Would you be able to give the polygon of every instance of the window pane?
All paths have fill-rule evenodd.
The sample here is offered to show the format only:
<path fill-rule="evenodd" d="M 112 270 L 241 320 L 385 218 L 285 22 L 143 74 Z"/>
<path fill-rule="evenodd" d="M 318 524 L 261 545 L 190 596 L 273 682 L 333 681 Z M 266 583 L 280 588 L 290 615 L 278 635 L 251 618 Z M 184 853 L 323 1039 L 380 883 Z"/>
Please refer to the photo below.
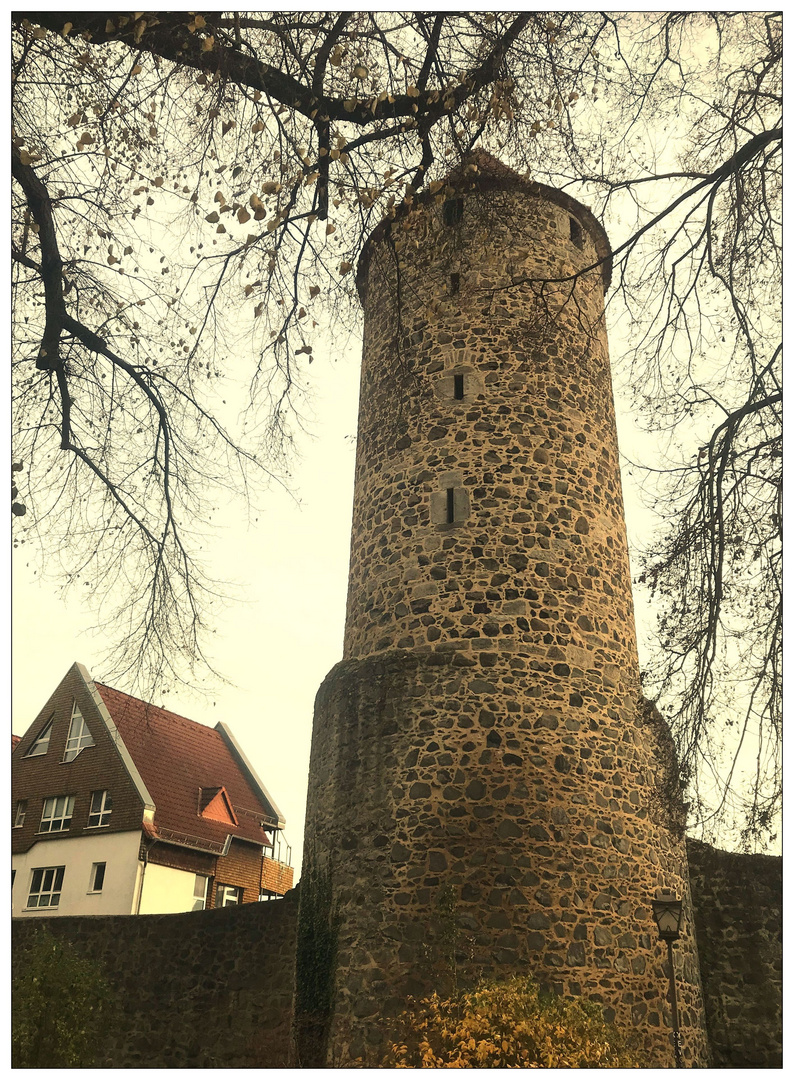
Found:
<path fill-rule="evenodd" d="M 83 748 L 93 746 L 94 742 L 87 725 L 75 703 L 73 707 L 73 711 L 63 760 L 66 762 L 74 760 Z"/>
<path fill-rule="evenodd" d="M 89 817 L 88 818 L 88 826 L 101 826 L 109 823 L 112 808 L 112 800 L 109 791 L 96 791 L 92 793 Z"/>
<path fill-rule="evenodd" d="M 31 747 L 26 756 L 39 756 L 47 753 L 52 730 L 53 721 L 51 719 L 47 724 Z"/>
<path fill-rule="evenodd" d="M 35 868 L 32 873 L 30 890 L 27 902 L 27 908 L 56 908 L 59 904 L 65 868 L 59 867 Z"/>
<path fill-rule="evenodd" d="M 226 885 L 221 885 L 218 890 L 219 900 L 218 906 L 232 906 L 240 904 L 242 899 L 242 890 L 238 887 Z"/>
<path fill-rule="evenodd" d="M 101 891 L 103 887 L 105 874 L 106 864 L 104 863 L 99 863 L 94 865 L 94 876 L 93 887 L 94 891 Z"/>

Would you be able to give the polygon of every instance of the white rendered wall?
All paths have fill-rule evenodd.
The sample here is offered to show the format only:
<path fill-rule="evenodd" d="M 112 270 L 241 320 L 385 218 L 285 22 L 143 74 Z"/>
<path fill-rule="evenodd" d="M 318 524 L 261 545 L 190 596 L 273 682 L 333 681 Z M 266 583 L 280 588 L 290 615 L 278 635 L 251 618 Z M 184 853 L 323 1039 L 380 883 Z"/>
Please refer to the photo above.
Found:
<path fill-rule="evenodd" d="M 95 834 L 72 837 L 47 838 L 39 841 L 26 852 L 12 857 L 12 867 L 15 873 L 12 895 L 12 916 L 45 916 L 132 914 L 139 865 L 138 856 L 141 835 L 140 830 L 110 833 L 97 830 Z M 65 866 L 60 902 L 57 908 L 26 908 L 33 868 Z M 104 884 L 101 893 L 90 892 L 93 863 L 106 863 Z"/>
<path fill-rule="evenodd" d="M 143 883 L 143 888 L 139 914 L 158 914 L 186 912 L 193 910 L 195 898 L 194 893 L 196 874 L 150 863 L 146 866 Z"/>

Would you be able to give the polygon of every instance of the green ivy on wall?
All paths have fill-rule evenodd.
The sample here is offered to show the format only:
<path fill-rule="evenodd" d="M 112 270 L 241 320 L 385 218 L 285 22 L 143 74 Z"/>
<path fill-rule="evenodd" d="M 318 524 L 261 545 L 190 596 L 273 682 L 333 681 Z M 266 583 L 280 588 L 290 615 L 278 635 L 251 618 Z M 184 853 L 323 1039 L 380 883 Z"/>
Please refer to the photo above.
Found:
<path fill-rule="evenodd" d="M 320 866 L 313 850 L 305 854 L 300 885 L 296 965 L 295 1034 L 300 1067 L 321 1067 L 325 1066 L 330 1024 L 334 1002 L 339 920 L 334 907 L 330 865 Z"/>

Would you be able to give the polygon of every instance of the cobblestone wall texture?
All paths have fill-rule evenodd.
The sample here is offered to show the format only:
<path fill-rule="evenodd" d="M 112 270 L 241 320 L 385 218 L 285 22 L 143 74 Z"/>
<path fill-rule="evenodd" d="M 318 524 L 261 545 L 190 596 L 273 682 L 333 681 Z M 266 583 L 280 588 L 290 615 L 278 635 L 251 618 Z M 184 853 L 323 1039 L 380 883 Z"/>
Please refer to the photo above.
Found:
<path fill-rule="evenodd" d="M 652 1062 L 671 1064 L 662 960 L 648 901 L 658 886 L 683 894 L 687 912 L 680 984 L 687 1064 L 705 1063 L 707 1055 L 674 758 L 664 724 L 641 704 L 607 342 L 602 320 L 604 268 L 570 279 L 610 251 L 602 230 L 586 209 L 560 193 L 525 184 L 502 166 L 482 158 L 478 182 L 458 200 L 425 204 L 408 229 L 399 221 L 371 237 L 359 273 L 365 328 L 345 658 L 329 675 L 317 699 L 307 812 L 307 844 L 329 855 L 341 918 L 333 1056 L 369 1052 L 382 1036 L 382 1013 L 430 985 L 428 941 L 441 888 L 453 888 L 460 922 L 461 962 L 468 972 L 530 970 L 561 991 L 599 997 L 622 1026 L 638 1028 Z"/>
<path fill-rule="evenodd" d="M 778 857 L 729 853 L 692 840 L 688 844 L 691 885 L 709 1036 L 715 1068 L 782 1068 L 782 859 Z"/>
<path fill-rule="evenodd" d="M 26 947 L 38 926 L 45 925 L 52 934 L 70 941 L 78 951 L 98 962 L 113 990 L 116 1008 L 105 1033 L 97 1068 L 273 1068 L 289 1066 L 291 1059 L 291 1032 L 298 900 L 294 891 L 282 900 L 172 915 L 43 918 L 13 921 L 12 967 L 15 972 L 25 965 Z"/>

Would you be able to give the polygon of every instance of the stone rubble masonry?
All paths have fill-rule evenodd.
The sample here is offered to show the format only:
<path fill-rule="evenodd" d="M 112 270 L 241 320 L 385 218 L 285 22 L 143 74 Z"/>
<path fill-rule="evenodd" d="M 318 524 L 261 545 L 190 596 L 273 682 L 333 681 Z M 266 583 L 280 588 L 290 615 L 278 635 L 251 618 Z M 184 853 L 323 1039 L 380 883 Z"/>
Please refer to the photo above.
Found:
<path fill-rule="evenodd" d="M 694 840 L 688 840 L 689 868 L 713 1068 L 782 1068 L 783 1033 L 782 998 L 783 949 L 782 944 L 782 858 L 773 856 L 725 852 Z"/>
<path fill-rule="evenodd" d="M 344 660 L 328 675 L 317 697 L 307 808 L 307 848 L 326 855 L 340 920 L 335 1014 L 330 1027 L 330 1060 L 377 1054 L 387 1016 L 436 983 L 429 945 L 442 889 L 452 888 L 457 906 L 460 975 L 530 973 L 557 990 L 597 998 L 622 1027 L 638 1031 L 651 1064 L 672 1064 L 664 957 L 648 903 L 659 886 L 685 897 L 684 935 L 677 948 L 680 1013 L 686 1064 L 705 1065 L 708 1059 L 674 752 L 662 718 L 642 704 L 603 301 L 603 265 L 583 274 L 609 251 L 604 232 L 585 208 L 558 192 L 491 174 L 484 158 L 481 178 L 452 213 L 429 201 L 405 229 L 399 220 L 370 237 L 358 279 L 366 313 Z"/>
<path fill-rule="evenodd" d="M 171 915 L 114 916 L 81 916 L 13 920 L 13 974 L 23 973 L 32 935 L 44 924 L 50 933 L 71 943 L 76 951 L 97 963 L 111 987 L 115 1007 L 105 1026 L 96 1068 L 287 1068 L 292 1061 L 291 1034 L 297 916 L 297 889 L 282 899 L 219 909 Z"/>
<path fill-rule="evenodd" d="M 290 1032 L 299 887 L 282 900 L 212 911 L 162 916 L 60 917 L 12 921 L 13 972 L 24 972 L 30 935 L 42 924 L 100 963 L 121 1007 L 105 1025 L 104 1063 L 108 1067 L 177 1067 L 276 1068 L 295 1065 Z M 689 839 L 687 848 L 708 1028 L 715 1068 L 781 1068 L 782 1055 L 782 859 L 774 857 L 728 853 Z M 603 950 L 616 939 L 615 926 L 607 925 L 593 930 L 593 938 Z M 443 853 L 435 851 L 428 861 L 440 866 Z"/>

